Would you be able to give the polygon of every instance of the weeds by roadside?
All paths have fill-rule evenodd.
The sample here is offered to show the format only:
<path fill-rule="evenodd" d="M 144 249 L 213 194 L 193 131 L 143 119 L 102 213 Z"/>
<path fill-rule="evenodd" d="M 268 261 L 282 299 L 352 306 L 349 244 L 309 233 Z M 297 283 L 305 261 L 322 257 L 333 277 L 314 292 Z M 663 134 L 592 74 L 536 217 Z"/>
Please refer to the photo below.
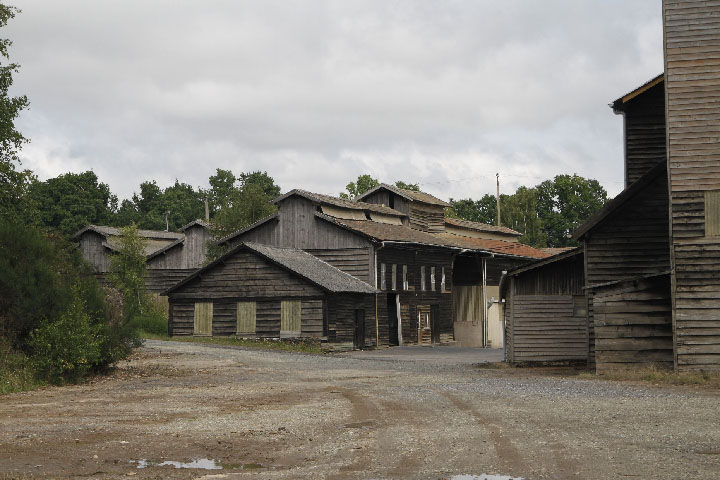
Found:
<path fill-rule="evenodd" d="M 34 389 L 45 384 L 37 379 L 28 359 L 24 354 L 13 350 L 10 345 L 0 339 L 0 395 L 30 390 Z"/>
<path fill-rule="evenodd" d="M 236 346 L 260 349 L 286 351 L 303 353 L 318 354 L 327 353 L 321 347 L 319 342 L 310 340 L 288 340 L 240 339 L 233 337 L 206 337 L 184 336 L 177 336 L 169 337 L 161 335 L 146 334 L 142 338 L 161 340 L 167 340 L 185 342 Z"/>

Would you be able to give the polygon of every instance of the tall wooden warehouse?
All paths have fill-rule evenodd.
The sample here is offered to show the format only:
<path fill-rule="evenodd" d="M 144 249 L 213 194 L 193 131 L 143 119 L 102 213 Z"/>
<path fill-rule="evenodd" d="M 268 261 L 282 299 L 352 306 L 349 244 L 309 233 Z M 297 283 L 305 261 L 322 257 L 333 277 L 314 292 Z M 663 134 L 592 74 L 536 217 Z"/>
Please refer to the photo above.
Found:
<path fill-rule="evenodd" d="M 674 324 L 675 364 L 679 370 L 720 369 L 720 147 L 717 140 L 720 135 L 720 2 L 703 0 L 663 0 L 667 129 L 667 141 L 671 214 L 672 319 Z"/>

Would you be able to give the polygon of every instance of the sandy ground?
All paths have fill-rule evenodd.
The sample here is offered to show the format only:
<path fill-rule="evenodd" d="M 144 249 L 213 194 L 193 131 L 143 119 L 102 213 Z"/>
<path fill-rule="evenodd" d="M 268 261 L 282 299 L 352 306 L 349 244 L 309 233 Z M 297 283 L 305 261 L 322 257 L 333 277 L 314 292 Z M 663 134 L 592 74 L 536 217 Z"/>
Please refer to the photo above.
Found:
<path fill-rule="evenodd" d="M 444 349 L 382 351 L 339 356 L 322 356 L 258 351 L 183 343 L 150 341 L 128 362 L 124 362 L 113 375 L 79 386 L 58 387 L 0 397 L 0 478 L 328 478 L 404 478 L 437 479 L 463 475 L 499 474 L 530 479 L 615 479 L 619 478 L 720 479 L 720 392 L 687 388 L 650 386 L 581 379 L 520 369 L 487 369 L 473 363 L 473 351 L 463 353 L 455 364 Z M 195 463 L 190 466 L 203 466 L 202 458 L 223 469 L 180 468 L 163 462 Z"/>

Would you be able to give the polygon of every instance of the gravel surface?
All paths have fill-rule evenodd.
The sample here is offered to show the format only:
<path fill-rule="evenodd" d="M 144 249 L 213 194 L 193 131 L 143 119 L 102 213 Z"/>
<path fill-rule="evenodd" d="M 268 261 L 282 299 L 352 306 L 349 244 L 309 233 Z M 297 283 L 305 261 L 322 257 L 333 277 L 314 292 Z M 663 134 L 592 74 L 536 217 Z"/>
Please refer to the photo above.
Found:
<path fill-rule="evenodd" d="M 577 379 L 556 369 L 490 369 L 474 363 L 472 351 L 463 353 L 453 362 L 451 349 L 408 349 L 323 356 L 174 342 L 150 341 L 128 362 L 122 363 L 114 374 L 79 386 L 58 387 L 0 397 L 0 478 L 247 478 L 365 478 L 472 479 L 487 474 L 529 479 L 692 478 L 720 479 L 720 395 L 718 391 Z"/>

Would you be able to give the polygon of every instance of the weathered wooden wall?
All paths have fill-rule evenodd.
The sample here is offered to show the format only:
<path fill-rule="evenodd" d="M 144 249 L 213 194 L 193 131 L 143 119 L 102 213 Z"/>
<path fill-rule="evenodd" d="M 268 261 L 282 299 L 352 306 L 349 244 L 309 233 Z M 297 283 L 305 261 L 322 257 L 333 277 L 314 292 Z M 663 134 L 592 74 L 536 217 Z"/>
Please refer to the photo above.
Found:
<path fill-rule="evenodd" d="M 591 285 L 643 276 L 670 270 L 670 265 L 667 184 L 667 177 L 663 174 L 659 174 L 654 181 L 616 211 L 593 228 L 585 240 L 585 250 L 587 266 L 586 281 Z"/>
<path fill-rule="evenodd" d="M 304 250 L 368 248 L 371 244 L 360 235 L 352 233 L 331 223 L 316 217 L 317 207 L 310 201 L 300 196 L 291 196 L 281 202 L 279 206 L 278 219 L 270 221 L 235 238 L 230 242 L 230 246 L 235 246 L 244 241 L 254 242 L 266 245 L 295 248 Z"/>
<path fill-rule="evenodd" d="M 99 273 L 105 273 L 109 271 L 110 267 L 107 252 L 107 248 L 103 246 L 104 239 L 102 235 L 92 231 L 87 231 L 79 238 L 79 247 L 83 258 L 89 262 L 93 266 L 95 271 Z"/>
<path fill-rule="evenodd" d="M 670 293 L 670 276 L 667 274 L 640 280 L 625 281 L 601 287 L 594 288 L 595 329 L 596 343 L 596 368 L 598 373 L 614 370 L 653 364 L 673 368 L 673 341 Z"/>
<path fill-rule="evenodd" d="M 417 202 L 412 202 L 409 207 L 409 223 L 411 228 L 432 233 L 442 233 L 445 231 L 444 210 L 443 206 L 430 205 Z"/>
<path fill-rule="evenodd" d="M 625 183 L 626 187 L 636 181 L 658 163 L 666 161 L 666 136 L 664 83 L 661 82 L 631 100 L 625 105 L 624 118 L 625 144 Z"/>
<path fill-rule="evenodd" d="M 389 340 L 388 323 L 387 294 L 394 293 L 399 295 L 401 308 L 403 343 L 418 343 L 418 305 L 438 305 L 440 318 L 438 323 L 440 342 L 448 342 L 454 339 L 452 312 L 452 251 L 419 247 L 408 249 L 385 247 L 377 252 L 378 272 L 378 290 L 382 285 L 380 264 L 386 263 L 386 288 L 379 297 L 378 305 L 380 344 L 387 345 Z M 408 289 L 403 291 L 402 266 L 407 265 Z M 421 290 L 421 276 L 420 269 L 424 265 L 426 272 L 426 291 Z M 430 269 L 433 265 L 436 269 L 435 290 L 430 287 Z M 396 290 L 392 290 L 392 264 L 396 264 Z M 445 291 L 441 292 L 440 286 L 443 267 L 445 271 Z"/>
<path fill-rule="evenodd" d="M 704 192 L 720 190 L 720 147 L 717 140 L 720 134 L 720 3 L 716 0 L 701 1 L 696 0 L 675 1 L 663 0 L 664 24 L 668 151 L 672 217 L 673 254 L 674 258 L 673 310 L 675 329 L 676 366 L 679 370 L 720 369 L 720 237 L 707 235 L 705 231 L 706 205 Z"/>
<path fill-rule="evenodd" d="M 371 264 L 372 264 L 372 250 L 369 246 L 365 248 L 319 249 L 308 249 L 307 252 L 326 262 L 342 271 L 370 284 L 372 284 Z"/>
<path fill-rule="evenodd" d="M 589 361 L 589 336 L 586 300 L 584 289 L 584 264 L 582 255 L 575 255 L 570 257 L 526 271 L 510 275 L 505 305 L 506 337 L 506 348 L 507 360 L 513 363 L 581 360 Z"/>
<path fill-rule="evenodd" d="M 176 284 L 195 271 L 197 268 L 190 268 L 186 269 L 147 269 L 145 277 L 145 284 L 147 291 L 154 293 L 159 293 Z"/>
<path fill-rule="evenodd" d="M 372 347 L 376 345 L 375 302 L 375 295 L 369 295 L 333 294 L 328 296 L 328 322 L 329 326 L 328 341 L 337 344 L 343 344 L 348 348 L 352 348 L 355 330 L 355 310 L 364 310 L 365 315 L 364 344 L 358 348 Z"/>

